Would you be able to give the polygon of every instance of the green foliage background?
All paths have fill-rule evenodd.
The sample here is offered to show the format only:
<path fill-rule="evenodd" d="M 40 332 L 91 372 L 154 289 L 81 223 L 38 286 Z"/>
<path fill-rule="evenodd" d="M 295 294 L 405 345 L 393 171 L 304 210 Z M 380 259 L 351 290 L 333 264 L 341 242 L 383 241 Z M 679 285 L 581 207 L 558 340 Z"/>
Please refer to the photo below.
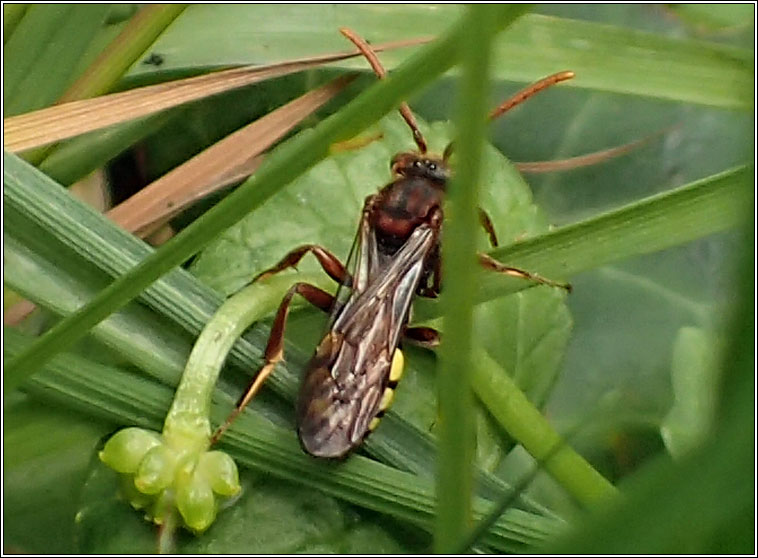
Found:
<path fill-rule="evenodd" d="M 638 257 L 617 237 L 618 261 L 603 260 L 570 278 L 575 290 L 569 298 L 540 287 L 495 300 L 477 310 L 477 331 L 488 351 L 594 466 L 631 495 L 626 507 L 594 524 L 550 477 L 541 474 L 501 525 L 527 525 L 486 543 L 504 551 L 548 541 L 562 551 L 677 552 L 750 551 L 753 539 L 753 372 L 752 349 L 753 237 L 729 230 Z M 753 154 L 753 7 L 570 6 L 539 6 L 502 35 L 495 50 L 493 104 L 529 81 L 561 69 L 575 69 L 578 79 L 540 95 L 492 126 L 492 143 L 513 162 L 563 158 L 613 146 L 665 130 L 663 134 L 632 154 L 587 168 L 520 178 L 502 157 L 491 152 L 482 204 L 490 212 L 503 245 L 578 221 L 750 162 Z M 196 332 L 215 304 L 298 243 L 322 242 L 343 257 L 349 248 L 362 198 L 387 181 L 390 154 L 411 144 L 394 114 L 377 124 L 385 138 L 359 151 L 327 159 L 213 241 L 190 268 L 193 274 L 220 294 L 208 295 L 183 279 L 141 303 L 133 303 L 77 344 L 56 366 L 4 395 L 4 549 L 34 552 L 148 552 L 154 548 L 154 530 L 113 493 L 114 480 L 92 460 L 98 440 L 121 424 L 157 425 Z M 414 552 L 429 548 L 423 489 L 406 508 L 373 496 L 395 478 L 357 455 L 341 472 L 323 468 L 302 486 L 297 467 L 309 470 L 290 433 L 277 443 L 294 467 L 287 481 L 270 476 L 273 465 L 250 458 L 244 497 L 201 539 L 180 534 L 180 549 L 187 552 Z M 347 24 L 375 43 L 445 30 L 460 12 L 454 6 L 192 6 L 132 66 L 117 87 L 158 81 L 222 65 L 271 62 L 347 48 L 336 28 Z M 326 70 L 277 79 L 122 127 L 123 135 L 99 133 L 66 142 L 39 167 L 66 185 L 138 140 L 145 142 L 151 176 L 158 176 L 216 139 L 347 68 L 366 68 L 359 59 Z M 5 7 L 5 117 L 51 104 L 122 27 L 132 7 Z M 33 334 L 73 310 L 147 253 L 112 230 L 100 254 L 68 237 L 59 221 L 33 225 L 17 208 L 5 212 L 5 284 L 44 307 L 20 329 Z M 434 356 L 411 348 L 409 370 L 400 387 L 395 411 L 366 446 L 369 453 L 394 466 L 431 477 L 434 465 L 424 447 L 435 427 Z M 323 318 L 305 309 L 292 317 L 287 368 L 259 403 L 262 415 L 289 432 L 289 404 L 281 396 L 295 387 L 301 365 L 322 329 Z M 533 463 L 487 414 L 479 412 L 477 464 L 489 476 L 479 493 L 519 479 Z M 449 120 L 456 86 L 454 70 L 410 98 L 413 109 L 429 122 Z M 239 358 L 228 367 L 224 385 L 232 400 L 245 381 Z M 268 330 L 263 325 L 249 333 L 246 357 L 256 357 Z M 39 192 L 37 201 L 26 201 L 30 213 L 46 204 L 45 189 L 26 173 L 20 182 Z M 97 218 L 63 202 L 59 205 L 96 234 Z M 369 75 L 312 121 L 339 110 L 347 98 L 374 81 Z M 427 132 L 437 148 L 444 147 L 451 130 L 439 122 Z M 6 356 L 26 344 L 16 331 L 6 331 Z M 685 226 L 676 220 L 654 234 L 679 239 Z M 556 538 L 564 526 L 557 516 L 581 526 L 562 543 Z M 391 69 L 409 55 L 404 49 L 381 55 Z M 22 177 L 22 163 L 6 160 L 6 205 L 10 169 Z M 720 231 L 741 221 L 703 223 L 703 230 Z M 363 492 L 347 482 L 360 472 L 368 476 Z M 141 63 L 152 51 L 164 57 L 160 67 Z M 181 226 L 207 207 L 201 205 L 176 220 Z M 743 192 L 753 174 L 738 174 Z M 156 299 L 170 308 L 156 311 Z"/>

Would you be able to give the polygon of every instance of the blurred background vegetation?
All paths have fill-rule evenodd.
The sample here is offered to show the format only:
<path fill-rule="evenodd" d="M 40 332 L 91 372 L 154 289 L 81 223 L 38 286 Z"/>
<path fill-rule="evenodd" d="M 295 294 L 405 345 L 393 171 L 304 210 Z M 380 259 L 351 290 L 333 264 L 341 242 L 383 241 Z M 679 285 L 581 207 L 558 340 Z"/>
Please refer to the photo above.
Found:
<path fill-rule="evenodd" d="M 569 277 L 575 291 L 568 297 L 533 289 L 495 300 L 480 311 L 478 330 L 484 344 L 558 430 L 595 468 L 629 496 L 613 513 L 586 514 L 548 474 L 539 474 L 515 509 L 533 514 L 530 533 L 503 537 L 512 546 L 482 548 L 521 551 L 534 544 L 565 552 L 752 552 L 754 537 L 754 235 L 736 222 L 703 226 L 716 232 L 645 255 L 624 256 Z M 492 176 L 516 194 L 488 189 L 484 198 L 503 245 L 602 214 L 622 206 L 751 163 L 754 158 L 754 7 L 750 5 L 538 5 L 503 34 L 495 52 L 492 105 L 529 82 L 559 70 L 574 69 L 578 78 L 532 99 L 492 125 L 492 144 L 512 162 L 561 160 L 647 139 L 629 153 L 580 168 L 524 174 L 525 184 L 506 170 Z M 132 420 L 157 425 L 144 407 L 163 409 L 199 325 L 178 324 L 145 300 L 132 304 L 110 328 L 77 343 L 64 363 L 4 394 L 4 551 L 9 552 L 151 552 L 155 531 L 114 494 L 114 482 L 94 459 L 100 438 Z M 336 29 L 349 25 L 374 44 L 442 33 L 460 14 L 455 6 L 179 6 L 150 13 L 133 5 L 4 5 L 4 118 L 12 117 L 55 104 L 201 74 L 238 65 L 266 65 L 350 49 Z M 375 80 L 360 58 L 270 79 L 78 137 L 24 151 L 23 157 L 103 213 L 226 136 L 350 69 L 363 72 L 346 90 L 279 134 L 296 134 L 332 114 Z M 185 268 L 221 295 L 229 295 L 297 244 L 321 241 L 343 258 L 351 245 L 361 198 L 387 181 L 390 153 L 411 145 L 402 127 L 390 116 L 366 133 L 383 135 L 364 149 L 331 157 L 218 238 Z M 428 548 L 430 535 L 407 517 L 360 500 L 272 476 L 265 468 L 244 473 L 245 494 L 202 538 L 180 533 L 179 548 L 186 552 L 419 552 Z M 5 213 L 5 358 L 50 326 L 106 285 L 113 272 L 102 261 L 125 258 L 119 253 L 83 256 L 52 220 L 31 223 L 14 209 Z M 406 423 L 428 438 L 435 421 L 433 354 L 410 348 L 411 368 L 397 394 L 398 424 L 378 432 L 374 458 L 393 443 Z M 478 467 L 497 478 L 513 484 L 531 470 L 533 459 L 483 412 L 478 415 Z M 426 122 L 449 121 L 455 97 L 455 70 L 410 98 L 412 109 Z M 323 317 L 304 308 L 293 315 L 288 373 L 295 377 L 322 329 Z M 109 381 L 78 393 L 53 375 L 105 373 L 96 366 L 114 369 L 143 391 L 109 404 Z M 192 204 L 148 237 L 156 246 L 191 222 L 233 189 L 237 179 Z M 289 403 L 278 393 L 266 393 L 259 402 L 267 419 L 289 429 Z M 380 56 L 389 69 L 401 63 L 418 47 L 391 50 Z M 234 399 L 245 380 L 236 362 L 224 386 Z M 443 123 L 430 127 L 430 137 L 443 147 L 450 130 Z M 261 349 L 267 328 L 251 331 L 251 345 Z M 753 189 L 751 169 L 738 176 L 742 187 Z"/>

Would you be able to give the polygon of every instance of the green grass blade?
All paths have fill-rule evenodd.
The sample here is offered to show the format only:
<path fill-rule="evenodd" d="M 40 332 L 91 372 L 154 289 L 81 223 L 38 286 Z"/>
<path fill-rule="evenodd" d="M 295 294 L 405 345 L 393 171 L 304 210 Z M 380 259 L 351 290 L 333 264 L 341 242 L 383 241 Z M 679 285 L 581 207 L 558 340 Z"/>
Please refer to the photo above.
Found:
<path fill-rule="evenodd" d="M 748 218 L 754 197 L 752 187 L 753 167 L 739 167 L 651 197 L 621 208 L 491 252 L 492 256 L 501 261 L 556 279 L 564 278 L 605 264 L 683 244 L 737 226 Z M 477 300 L 484 301 L 524 289 L 532 285 L 522 280 L 490 275 L 483 276 Z M 440 315 L 435 301 L 419 300 L 416 304 L 418 319 L 423 321 Z"/>
<path fill-rule="evenodd" d="M 4 45 L 9 40 L 18 24 L 26 12 L 28 5 L 22 4 L 3 4 L 3 39 Z"/>
<path fill-rule="evenodd" d="M 753 74 L 753 53 L 746 49 L 686 37 L 681 29 L 670 35 L 630 29 L 620 7 L 615 25 L 531 13 L 518 20 L 508 33 L 497 39 L 494 51 L 493 79 L 526 82 L 566 69 L 575 71 L 578 77 L 566 86 L 628 94 L 720 107 L 748 109 L 752 108 Z M 342 48 L 343 44 L 335 30 L 341 25 L 348 25 L 374 42 L 441 33 L 463 11 L 460 5 L 374 5 L 352 4 L 340 8 L 339 17 L 317 5 L 302 5 L 292 9 L 291 18 L 284 25 L 278 6 L 193 6 L 171 30 L 156 43 L 156 51 L 178 53 L 166 62 L 166 68 L 181 68 L 196 65 L 212 66 L 239 62 L 262 63 Z M 412 51 L 405 50 L 382 54 L 382 61 L 390 70 L 403 62 Z M 237 45 L 224 39 L 230 35 L 248 36 L 253 29 L 255 39 Z M 650 6 L 639 6 L 638 18 L 657 23 Z M 365 63 L 357 60 L 338 64 L 342 67 L 366 71 Z M 203 29 L 203 42 L 197 40 L 197 28 Z M 148 70 L 135 68 L 135 74 Z"/>
<path fill-rule="evenodd" d="M 29 234 L 19 233 L 23 225 L 12 211 L 6 210 L 6 223 L 9 228 L 4 239 L 5 268 L 4 279 L 6 285 L 58 315 L 64 316 L 73 313 L 86 300 L 92 297 L 108 280 L 107 276 L 78 259 L 68 250 L 55 243 L 46 243 L 47 252 L 41 252 L 29 241 Z M 175 385 L 189 354 L 190 344 L 184 332 L 164 318 L 142 305 L 132 304 L 102 322 L 93 330 L 94 337 L 121 354 L 128 355 L 129 361 L 167 385 Z M 25 376 L 15 377 L 6 373 L 3 377 L 4 386 L 18 384 Z"/>
<path fill-rule="evenodd" d="M 491 42 L 494 35 L 491 8 L 470 7 L 466 17 L 467 27 L 472 36 L 460 45 L 462 69 L 459 87 L 457 112 L 458 136 L 457 146 L 460 165 L 446 198 L 446 207 L 453 218 L 446 221 L 442 249 L 445 266 L 445 289 L 441 296 L 446 335 L 440 348 L 440 363 L 437 377 L 440 416 L 439 449 L 437 468 L 437 515 L 434 544 L 435 552 L 446 553 L 457 547 L 469 529 L 471 509 L 472 478 L 471 469 L 475 449 L 474 434 L 473 397 L 468 375 L 471 365 L 471 357 L 474 293 L 469 287 L 475 280 L 475 238 L 482 153 L 487 124 L 486 120 Z"/>
<path fill-rule="evenodd" d="M 181 4 L 170 4 L 168 5 L 148 5 L 136 13 L 118 37 L 110 44 L 61 97 L 60 102 L 66 102 L 98 96 L 110 91 L 126 71 L 179 15 L 183 12 L 186 6 Z"/>
<path fill-rule="evenodd" d="M 532 76 L 547 75 L 558 70 L 569 69 L 577 72 L 577 79 L 565 85 L 620 93 L 624 93 L 722 107 L 748 109 L 752 108 L 753 55 L 750 51 L 696 40 L 675 38 L 616 26 L 538 15 L 534 14 L 514 25 L 512 34 L 505 38 L 499 54 L 508 56 L 508 74 Z M 544 43 L 542 37 L 550 37 L 549 46 Z"/>
<path fill-rule="evenodd" d="M 472 384 L 477 395 L 500 425 L 536 459 L 543 463 L 544 469 L 573 497 L 584 506 L 591 508 L 612 500 L 617 493 L 613 485 L 601 475 L 580 455 L 567 445 L 560 447 L 564 442 L 542 414 L 526 397 L 518 388 L 509 375 L 484 351 L 480 350 L 476 354 L 472 378 Z"/>
<path fill-rule="evenodd" d="M 5 47 L 4 58 L 4 108 L 6 117 L 44 107 L 55 101 L 74 78 L 71 72 L 101 27 L 107 15 L 112 10 L 111 6 L 91 4 L 68 5 L 39 4 L 30 6 Z"/>

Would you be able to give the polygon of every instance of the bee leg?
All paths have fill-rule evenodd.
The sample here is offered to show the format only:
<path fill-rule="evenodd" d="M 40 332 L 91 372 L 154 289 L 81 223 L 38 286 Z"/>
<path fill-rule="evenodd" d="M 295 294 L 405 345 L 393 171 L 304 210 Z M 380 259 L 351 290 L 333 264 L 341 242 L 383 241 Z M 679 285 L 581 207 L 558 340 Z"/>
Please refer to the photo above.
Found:
<path fill-rule="evenodd" d="M 479 218 L 480 224 L 484 229 L 487 234 L 489 239 L 490 245 L 494 248 L 498 247 L 498 242 L 494 227 L 491 220 L 489 216 L 484 209 L 478 207 Z"/>
<path fill-rule="evenodd" d="M 534 282 L 564 289 L 568 292 L 571 292 L 571 284 L 551 280 L 530 272 L 513 267 L 507 266 L 499 262 L 486 254 L 480 253 L 478 256 L 480 264 L 486 269 L 500 273 L 529 280 Z"/>
<path fill-rule="evenodd" d="M 436 330 L 429 327 L 410 327 L 405 329 L 404 338 L 405 339 L 414 344 L 426 348 L 431 349 L 438 348 L 440 341 L 440 333 Z"/>
<path fill-rule="evenodd" d="M 284 332 L 290 304 L 294 295 L 298 294 L 315 306 L 327 312 L 331 309 L 334 299 L 332 295 L 315 286 L 301 282 L 293 285 L 285 295 L 280 304 L 273 323 L 272 328 L 264 353 L 264 364 L 255 377 L 223 424 L 215 431 L 210 440 L 212 446 L 229 427 L 262 386 L 264 382 L 274 369 L 277 363 L 283 360 Z"/>
<path fill-rule="evenodd" d="M 291 267 L 295 268 L 301 259 L 309 252 L 313 254 L 318 260 L 324 271 L 333 279 L 340 284 L 345 282 L 350 283 L 351 278 L 345 267 L 338 258 L 326 249 L 317 245 L 310 244 L 301 246 L 293 250 L 286 255 L 274 266 L 258 274 L 253 280 L 253 282 L 264 279 Z"/>
<path fill-rule="evenodd" d="M 423 286 L 419 287 L 418 292 L 419 295 L 427 298 L 437 298 L 440 292 L 441 284 L 441 260 L 439 252 L 439 247 L 437 247 L 434 252 L 429 257 L 429 261 L 428 265 L 431 269 L 432 284 L 428 286 L 426 279 Z"/>

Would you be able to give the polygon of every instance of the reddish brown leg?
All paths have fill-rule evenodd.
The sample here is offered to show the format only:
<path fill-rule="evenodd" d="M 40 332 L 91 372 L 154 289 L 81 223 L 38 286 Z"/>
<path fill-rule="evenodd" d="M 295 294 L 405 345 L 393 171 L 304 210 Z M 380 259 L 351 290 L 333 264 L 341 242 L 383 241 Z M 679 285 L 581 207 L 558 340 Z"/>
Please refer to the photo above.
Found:
<path fill-rule="evenodd" d="M 351 279 L 344 266 L 336 256 L 323 247 L 316 245 L 303 245 L 293 250 L 286 255 L 275 266 L 260 273 L 253 280 L 253 282 L 264 279 L 291 267 L 295 268 L 301 259 L 309 252 L 313 254 L 318 260 L 321 266 L 330 277 L 340 284 L 345 283 L 350 284 Z"/>
<path fill-rule="evenodd" d="M 483 227 L 489 238 L 490 243 L 493 248 L 498 247 L 498 242 L 494 227 L 489 216 L 484 209 L 480 208 L 478 210 L 479 214 L 479 218 L 481 226 Z"/>
<path fill-rule="evenodd" d="M 296 283 L 288 291 L 282 300 L 276 314 L 264 354 L 264 364 L 223 424 L 215 431 L 210 440 L 210 445 L 214 445 L 260 389 L 264 382 L 274 369 L 277 363 L 283 359 L 284 332 L 290 304 L 294 295 L 298 294 L 315 306 L 327 312 L 331 309 L 334 299 L 332 295 L 315 286 L 305 283 Z"/>
<path fill-rule="evenodd" d="M 564 289 L 568 292 L 571 292 L 571 284 L 559 282 L 545 278 L 533 273 L 513 267 L 507 266 L 499 262 L 488 255 L 480 253 L 478 255 L 480 263 L 483 268 L 508 275 L 525 279 L 550 286 Z"/>
<path fill-rule="evenodd" d="M 431 349 L 438 348 L 440 341 L 440 335 L 438 331 L 432 328 L 426 327 L 408 327 L 404 333 L 404 338 L 416 345 Z"/>

